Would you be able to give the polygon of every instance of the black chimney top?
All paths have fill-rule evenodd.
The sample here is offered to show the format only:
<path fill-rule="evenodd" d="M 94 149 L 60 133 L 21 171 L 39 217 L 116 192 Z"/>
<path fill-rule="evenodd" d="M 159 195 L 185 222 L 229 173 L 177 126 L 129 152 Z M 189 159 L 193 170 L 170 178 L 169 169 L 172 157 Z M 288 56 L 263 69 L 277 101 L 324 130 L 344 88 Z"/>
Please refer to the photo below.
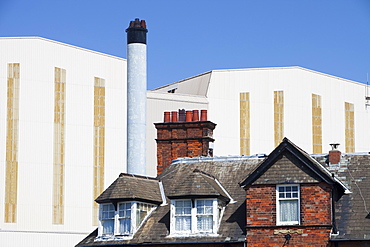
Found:
<path fill-rule="evenodd" d="M 141 21 L 137 18 L 136 17 L 135 21 L 130 21 L 130 25 L 129 26 L 126 30 L 127 34 L 127 44 L 135 43 L 139 43 L 146 44 L 146 34 L 148 31 L 146 27 L 146 23 L 145 20 L 141 20 Z"/>

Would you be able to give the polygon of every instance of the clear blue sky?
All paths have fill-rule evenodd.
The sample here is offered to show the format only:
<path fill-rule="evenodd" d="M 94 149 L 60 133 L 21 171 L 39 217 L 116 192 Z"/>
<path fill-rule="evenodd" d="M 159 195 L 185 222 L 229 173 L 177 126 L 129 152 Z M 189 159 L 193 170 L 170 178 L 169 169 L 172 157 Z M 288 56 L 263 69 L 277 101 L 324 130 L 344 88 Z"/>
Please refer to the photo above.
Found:
<path fill-rule="evenodd" d="M 366 83 L 366 74 L 370 72 L 370 0 L 209 0 L 43 0 L 0 0 L 0 36 L 39 36 L 82 47 L 125 58 L 126 54 L 126 30 L 130 20 L 137 18 L 146 20 L 149 31 L 148 36 L 148 89 L 150 89 L 215 69 L 267 67 L 280 66 L 299 66 L 360 82 Z"/>

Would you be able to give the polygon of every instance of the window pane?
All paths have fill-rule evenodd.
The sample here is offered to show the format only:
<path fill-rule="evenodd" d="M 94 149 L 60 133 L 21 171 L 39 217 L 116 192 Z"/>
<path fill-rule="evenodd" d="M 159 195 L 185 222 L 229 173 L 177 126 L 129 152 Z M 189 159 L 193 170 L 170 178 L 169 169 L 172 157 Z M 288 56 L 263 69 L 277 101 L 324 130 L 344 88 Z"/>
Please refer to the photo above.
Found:
<path fill-rule="evenodd" d="M 122 203 L 124 204 L 119 204 L 119 217 L 121 217 L 130 218 L 131 216 L 131 203 Z"/>
<path fill-rule="evenodd" d="M 213 214 L 213 207 L 211 206 L 207 206 L 205 209 L 205 214 Z"/>
<path fill-rule="evenodd" d="M 197 214 L 204 214 L 204 208 L 202 207 L 197 207 Z"/>
<path fill-rule="evenodd" d="M 175 230 L 178 231 L 190 231 L 191 229 L 191 216 L 176 216 L 175 223 Z"/>
<path fill-rule="evenodd" d="M 279 192 L 284 192 L 284 187 L 279 187 Z"/>
<path fill-rule="evenodd" d="M 184 208 L 183 214 L 189 215 L 190 213 L 191 215 L 191 208 Z"/>
<path fill-rule="evenodd" d="M 205 201 L 203 200 L 197 200 L 197 207 L 201 207 L 205 205 Z"/>
<path fill-rule="evenodd" d="M 136 226 L 138 227 L 144 219 L 146 216 L 148 212 L 145 209 L 141 208 L 142 209 L 138 208 L 136 214 Z"/>
<path fill-rule="evenodd" d="M 113 234 L 114 222 L 114 220 L 104 220 L 103 222 L 102 220 L 103 230 L 103 234 Z"/>
<path fill-rule="evenodd" d="M 154 206 L 149 204 L 143 203 L 139 203 L 137 204 L 136 217 L 136 225 L 137 227 L 141 224 L 153 207 Z"/>
<path fill-rule="evenodd" d="M 280 221 L 286 221 L 284 222 L 293 221 L 298 221 L 298 200 L 282 200 L 284 201 L 280 201 Z"/>
<path fill-rule="evenodd" d="M 131 223 L 131 219 L 129 218 L 123 218 L 125 219 L 120 219 L 120 233 L 123 234 L 128 234 L 130 233 Z"/>
<path fill-rule="evenodd" d="M 184 200 L 180 201 L 175 201 L 175 214 L 178 215 L 190 215 L 191 213 L 191 201 L 189 200 Z"/>
<path fill-rule="evenodd" d="M 181 215 L 183 211 L 183 208 L 179 207 L 176 207 L 175 210 L 175 214 L 177 215 Z"/>
<path fill-rule="evenodd" d="M 196 202 L 197 210 L 197 214 L 213 214 L 213 200 L 197 200 Z"/>
<path fill-rule="evenodd" d="M 213 218 L 212 215 L 210 216 L 198 216 L 197 219 L 197 229 L 200 231 L 212 231 L 213 224 L 212 219 Z"/>
<path fill-rule="evenodd" d="M 183 201 L 184 203 L 184 207 L 190 207 L 191 209 L 191 201 L 189 200 Z"/>
<path fill-rule="evenodd" d="M 113 204 L 106 204 L 102 205 L 102 219 L 109 219 L 114 218 L 115 211 L 114 208 Z"/>

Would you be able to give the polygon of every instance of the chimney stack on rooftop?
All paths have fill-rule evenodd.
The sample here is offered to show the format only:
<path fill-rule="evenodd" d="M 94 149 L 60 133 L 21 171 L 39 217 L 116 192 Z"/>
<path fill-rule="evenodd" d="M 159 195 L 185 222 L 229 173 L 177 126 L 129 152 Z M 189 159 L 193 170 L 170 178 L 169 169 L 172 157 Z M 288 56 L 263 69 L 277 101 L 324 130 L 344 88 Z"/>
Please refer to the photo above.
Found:
<path fill-rule="evenodd" d="M 201 121 L 199 121 L 199 110 L 186 111 L 183 109 L 178 110 L 180 111 L 164 112 L 164 123 L 154 123 L 157 130 L 157 173 L 159 174 L 171 164 L 172 160 L 182 157 L 190 157 L 213 156 L 212 148 L 210 148 L 210 144 L 214 142 L 213 135 L 213 131 L 216 125 L 214 123 L 207 120 L 207 110 L 201 110 L 201 115 L 200 117 Z"/>
<path fill-rule="evenodd" d="M 339 143 L 331 143 L 330 145 L 332 148 L 333 149 L 329 151 L 329 155 L 328 160 L 329 158 L 329 164 L 333 165 L 335 164 L 339 164 L 340 162 L 341 157 L 341 153 L 338 149 Z"/>

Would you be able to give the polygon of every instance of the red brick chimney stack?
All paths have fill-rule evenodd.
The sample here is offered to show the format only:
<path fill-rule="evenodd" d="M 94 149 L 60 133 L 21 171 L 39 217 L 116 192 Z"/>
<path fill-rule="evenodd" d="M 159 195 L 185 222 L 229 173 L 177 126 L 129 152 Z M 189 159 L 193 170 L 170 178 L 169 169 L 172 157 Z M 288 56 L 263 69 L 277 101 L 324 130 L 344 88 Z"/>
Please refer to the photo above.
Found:
<path fill-rule="evenodd" d="M 172 160 L 182 157 L 189 157 L 212 156 L 212 151 L 209 144 L 210 142 L 214 142 L 213 135 L 213 131 L 216 125 L 215 123 L 207 120 L 207 110 L 201 110 L 200 122 L 199 119 L 199 110 L 187 111 L 183 109 L 178 111 L 166 112 L 164 114 L 164 123 L 154 123 L 157 130 L 157 173 L 159 174 L 171 164 Z"/>
<path fill-rule="evenodd" d="M 332 150 L 329 151 L 329 164 L 339 164 L 340 162 L 341 157 L 341 153 L 338 149 L 339 143 L 331 143 Z"/>

